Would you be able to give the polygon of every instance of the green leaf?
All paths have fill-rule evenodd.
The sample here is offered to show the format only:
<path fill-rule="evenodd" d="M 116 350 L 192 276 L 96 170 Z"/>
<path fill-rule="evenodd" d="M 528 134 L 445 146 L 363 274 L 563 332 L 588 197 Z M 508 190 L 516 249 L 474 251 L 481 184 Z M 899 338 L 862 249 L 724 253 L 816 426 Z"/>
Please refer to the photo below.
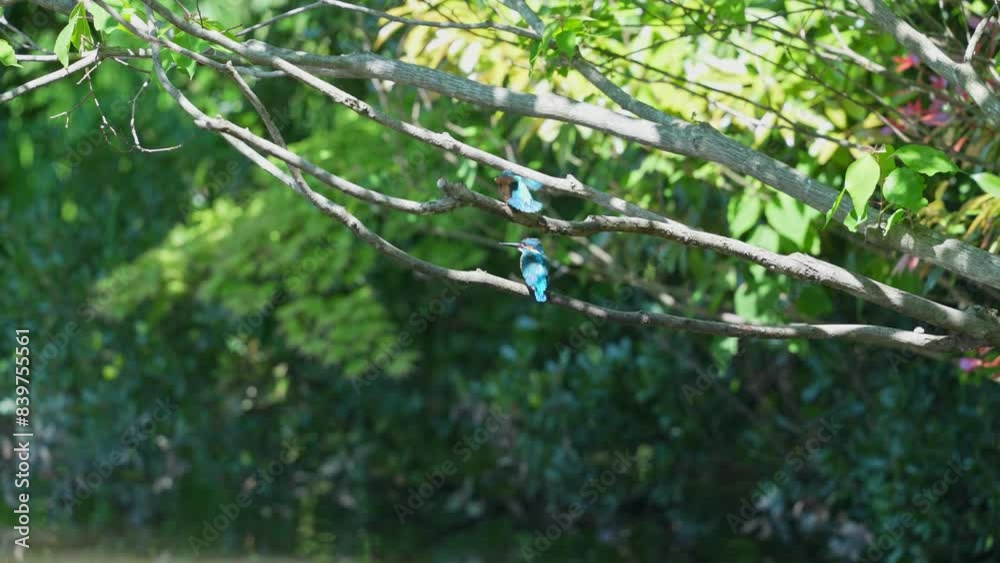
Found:
<path fill-rule="evenodd" d="M 808 233 L 810 218 L 804 211 L 804 205 L 787 196 L 781 195 L 777 200 L 769 201 L 765 207 L 765 215 L 771 227 L 781 235 L 795 243 L 799 250 L 805 247 L 805 240 Z"/>
<path fill-rule="evenodd" d="M 91 2 L 86 2 L 86 8 L 93 18 L 94 27 L 101 33 L 106 33 L 117 28 L 118 23 L 101 7 Z"/>
<path fill-rule="evenodd" d="M 875 158 L 870 155 L 865 155 L 850 165 L 846 171 L 844 187 L 851 197 L 856 215 L 863 218 L 870 198 L 875 191 L 880 174 L 880 168 Z"/>
<path fill-rule="evenodd" d="M 578 36 L 576 31 L 571 31 L 563 30 L 555 36 L 556 45 L 560 52 L 568 56 L 572 56 L 575 52 L 578 43 L 577 38 Z"/>
<path fill-rule="evenodd" d="M 93 44 L 93 39 L 91 35 L 89 25 L 86 18 L 86 3 L 80 3 L 73 8 L 70 14 L 68 23 L 60 32 L 55 42 L 54 51 L 58 59 L 64 66 L 68 66 L 69 59 L 70 45 L 75 46 L 79 49 L 83 49 L 83 37 L 89 38 L 91 44 Z"/>
<path fill-rule="evenodd" d="M 761 213 L 762 207 L 760 198 L 754 194 L 744 193 L 737 197 L 730 199 L 727 209 L 727 219 L 729 223 L 731 235 L 736 238 L 738 238 L 751 229 L 757 222 Z"/>
<path fill-rule="evenodd" d="M 936 149 L 929 147 L 917 145 L 905 145 L 896 151 L 895 155 L 907 166 L 920 173 L 928 176 L 938 173 L 952 173 L 958 171 L 958 169 L 945 153 Z"/>
<path fill-rule="evenodd" d="M 123 19 L 127 22 L 131 23 L 134 18 L 137 17 L 137 10 L 129 5 L 125 5 L 121 13 Z M 119 23 L 120 27 L 126 31 L 128 31 L 127 28 L 121 27 Z"/>
<path fill-rule="evenodd" d="M 925 182 L 922 176 L 908 168 L 899 168 L 890 173 L 883 184 L 882 192 L 888 202 L 903 208 L 916 212 L 926 206 L 928 202 L 922 195 L 925 188 Z"/>
<path fill-rule="evenodd" d="M 555 24 L 550 23 L 545 29 L 542 38 L 535 46 L 531 53 L 529 61 L 529 68 L 533 69 L 537 59 L 542 53 L 546 51 L 556 31 L 558 30 Z"/>
<path fill-rule="evenodd" d="M 81 3 L 76 5 L 71 13 L 70 21 L 73 27 L 71 38 L 72 44 L 81 50 L 88 46 L 95 45 L 86 16 L 86 3 Z M 90 40 L 85 43 L 84 38 Z"/>
<path fill-rule="evenodd" d="M 775 283 L 774 279 L 765 277 L 759 281 L 751 283 L 747 282 L 742 283 L 735 291 L 733 297 L 733 307 L 736 314 L 745 319 L 752 322 L 772 322 L 780 318 L 778 312 L 778 300 L 783 288 Z"/>
<path fill-rule="evenodd" d="M 834 307 L 825 290 L 818 286 L 809 285 L 803 288 L 795 304 L 796 310 L 807 317 L 814 318 L 820 317 L 833 311 Z"/>
<path fill-rule="evenodd" d="M 61 30 L 56 39 L 54 49 L 53 49 L 58 59 L 64 67 L 68 66 L 69 50 L 71 43 L 71 38 L 73 33 L 74 23 L 72 20 L 69 24 Z"/>
<path fill-rule="evenodd" d="M 897 209 L 890 217 L 885 225 L 884 234 L 888 235 L 893 226 L 899 222 L 905 215 L 905 209 Z"/>
<path fill-rule="evenodd" d="M 748 240 L 749 243 L 764 249 L 776 252 L 779 250 L 780 243 L 779 234 L 767 225 L 759 225 Z"/>
<path fill-rule="evenodd" d="M 887 146 L 884 152 L 876 153 L 876 157 L 879 163 L 880 169 L 880 180 L 884 180 L 892 171 L 896 169 L 895 154 L 893 149 L 891 146 Z"/>
<path fill-rule="evenodd" d="M 207 42 L 198 38 L 183 32 L 178 31 L 175 36 L 175 42 L 193 52 L 198 52 L 202 50 L 207 46 Z M 187 73 L 190 79 L 194 79 L 197 64 L 194 60 L 178 53 L 172 58 L 176 65 Z"/>
<path fill-rule="evenodd" d="M 846 189 L 842 189 L 835 200 L 832 206 L 826 214 L 826 220 L 824 224 L 824 229 L 828 226 L 830 222 L 833 218 L 840 206 L 843 198 L 846 193 Z"/>
<path fill-rule="evenodd" d="M 853 210 L 845 217 L 844 224 L 847 229 L 851 232 L 857 232 L 858 227 L 864 220 L 867 216 L 867 208 L 864 215 L 860 217 Z"/>
<path fill-rule="evenodd" d="M 18 62 L 13 47 L 6 41 L 0 38 L 0 62 L 3 66 L 18 67 L 22 67 Z"/>
<path fill-rule="evenodd" d="M 746 8 L 746 4 L 745 0 L 720 0 L 715 3 L 714 9 L 717 16 L 719 17 L 720 23 L 726 24 L 731 23 L 744 23 L 746 20 L 745 12 Z"/>
<path fill-rule="evenodd" d="M 1000 176 L 984 172 L 982 173 L 978 173 L 971 176 L 983 191 L 993 197 L 1000 198 Z"/>
<path fill-rule="evenodd" d="M 197 20 L 200 25 L 204 28 L 212 31 L 216 31 L 222 33 L 226 32 L 227 28 L 217 21 L 213 19 L 209 18 L 200 18 L 200 16 Z"/>
<path fill-rule="evenodd" d="M 738 287 L 734 294 L 733 301 L 734 312 L 739 316 L 748 320 L 757 320 L 759 312 L 758 301 L 758 297 L 752 290 L 749 284 L 744 283 Z"/>

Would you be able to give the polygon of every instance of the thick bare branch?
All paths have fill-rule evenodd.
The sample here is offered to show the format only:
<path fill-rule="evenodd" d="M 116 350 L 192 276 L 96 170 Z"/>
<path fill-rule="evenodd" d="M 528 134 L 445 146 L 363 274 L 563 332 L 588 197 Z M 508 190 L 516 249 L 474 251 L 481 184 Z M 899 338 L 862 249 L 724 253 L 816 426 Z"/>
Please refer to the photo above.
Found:
<path fill-rule="evenodd" d="M 531 95 L 489 86 L 439 71 L 367 54 L 324 56 L 283 50 L 258 42 L 238 43 L 219 33 L 195 26 L 179 18 L 157 2 L 152 7 L 173 24 L 192 34 L 230 49 L 260 65 L 279 58 L 327 75 L 385 79 L 434 91 L 476 104 L 522 114 L 574 123 L 667 151 L 713 161 L 755 178 L 823 212 L 832 207 L 837 191 L 783 163 L 732 140 L 705 124 L 692 124 L 669 116 L 627 95 L 607 79 L 597 84 L 618 103 L 644 119 L 634 119 L 594 105 L 576 102 L 553 94 Z M 867 239 L 876 245 L 913 255 L 989 287 L 1000 289 L 1000 257 L 954 239 L 947 239 L 923 227 L 896 226 L 886 235 L 884 224 L 867 224 L 861 228 Z M 531 24 L 537 34 L 541 22 L 522 2 L 508 1 Z M 840 206 L 836 219 L 842 221 L 851 205 Z M 629 205 L 623 212 L 633 214 L 637 208 Z M 576 67 L 583 72 L 588 69 L 585 63 Z M 587 78 L 596 78 L 592 72 Z"/>
<path fill-rule="evenodd" d="M 952 351 L 967 349 L 978 344 L 975 340 L 957 337 L 929 335 L 922 333 L 868 325 L 807 325 L 761 326 L 742 323 L 730 323 L 692 319 L 661 314 L 622 311 L 603 307 L 569 297 L 553 294 L 550 299 L 551 303 L 597 318 L 625 324 L 662 327 L 720 336 L 784 339 L 843 339 L 867 344 L 909 349 Z M 250 157 L 253 161 L 297 192 L 304 196 L 324 213 L 345 225 L 359 238 L 402 265 L 426 275 L 487 286 L 526 297 L 530 296 L 527 287 L 480 270 L 464 271 L 449 269 L 415 258 L 378 236 L 345 209 L 313 191 L 303 182 L 299 182 L 280 171 L 264 157 L 258 154 Z M 153 43 L 154 70 L 167 91 L 195 120 L 198 125 L 208 129 L 223 130 L 221 118 L 209 118 L 188 100 L 170 82 L 159 60 L 159 45 Z M 240 147 L 240 139 L 234 139 L 236 146 L 250 152 L 255 152 L 247 147 Z M 280 135 L 274 127 L 271 132 L 280 140 Z M 266 112 L 261 116 L 267 121 Z"/>
<path fill-rule="evenodd" d="M 1000 343 L 1000 324 L 990 319 L 942 305 L 927 299 L 886 285 L 807 255 L 798 253 L 787 256 L 762 249 L 738 240 L 697 230 L 672 220 L 656 221 L 627 217 L 592 216 L 583 221 L 571 221 L 518 213 L 496 200 L 474 192 L 459 184 L 442 181 L 438 184 L 453 199 L 464 202 L 517 223 L 568 236 L 584 236 L 604 232 L 625 232 L 646 234 L 678 242 L 688 246 L 706 249 L 761 265 L 771 271 L 845 292 L 859 298 L 934 325 Z"/>
<path fill-rule="evenodd" d="M 23 84 L 0 94 L 0 103 L 5 103 L 17 97 L 39 88 L 66 78 L 94 63 L 98 61 L 99 57 L 97 51 L 92 51 L 66 67 L 57 70 Z"/>
<path fill-rule="evenodd" d="M 691 140 L 696 149 L 691 156 L 702 157 L 753 177 L 825 213 L 832 205 L 833 190 L 787 165 L 732 140 L 706 125 Z M 917 226 L 909 230 L 894 229 L 886 233 L 887 219 L 876 219 L 877 224 L 866 224 L 859 228 L 866 240 L 876 245 L 906 252 L 964 276 L 987 286 L 1000 289 L 1000 257 L 953 239 L 944 238 L 931 230 Z M 623 108 L 639 116 L 667 127 L 676 127 L 678 120 L 629 95 L 582 58 L 575 58 L 572 63 L 573 68 L 582 74 L 599 89 Z M 504 0 L 506 4 L 514 9 L 537 31 L 544 29 L 544 24 L 522 0 Z M 836 216 L 841 222 L 852 205 L 840 207 Z M 876 218 L 880 215 L 869 210 L 868 216 Z M 863 0 L 881 4 L 880 0 Z M 703 145 L 704 150 L 696 150 Z"/>
<path fill-rule="evenodd" d="M 612 135 L 671 152 L 713 161 L 755 178 L 823 212 L 833 206 L 837 191 L 787 165 L 723 135 L 706 124 L 693 124 L 657 112 L 657 121 L 633 118 L 595 105 L 578 102 L 553 94 L 532 95 L 489 86 L 444 72 L 369 54 L 326 56 L 280 49 L 258 41 L 239 43 L 219 33 L 194 26 L 154 3 L 154 9 L 169 21 L 187 32 L 231 50 L 256 64 L 280 68 L 281 63 L 290 63 L 314 73 L 332 73 L 339 77 L 379 78 L 434 91 L 475 104 L 520 114 L 553 119 L 589 127 Z M 1000 289 L 1000 257 L 954 239 L 947 239 L 925 228 L 896 226 L 887 234 L 883 234 L 884 224 L 862 227 L 869 240 L 879 245 L 916 256 L 985 285 Z M 840 206 L 837 217 L 842 222 L 851 205 Z"/>
<path fill-rule="evenodd" d="M 717 336 L 777 339 L 840 339 L 871 345 L 918 350 L 959 351 L 978 345 L 976 341 L 958 337 L 933 335 L 884 327 L 864 325 L 815 325 L 795 324 L 779 326 L 762 326 L 750 324 L 700 320 L 655 313 L 623 311 L 604 307 L 562 295 L 554 294 L 550 298 L 550 303 L 602 320 L 631 325 L 667 328 Z M 406 268 L 429 276 L 485 286 L 525 297 L 531 297 L 525 286 L 480 270 L 464 271 L 445 268 L 416 258 L 388 242 L 370 230 L 350 212 L 278 170 L 260 154 L 250 158 L 278 179 L 305 197 L 322 212 L 346 226 L 359 238 Z M 222 129 L 211 124 L 221 120 L 210 118 L 194 106 L 171 84 L 160 63 L 157 45 L 154 49 L 155 71 L 167 90 L 200 126 L 210 129 Z"/>
<path fill-rule="evenodd" d="M 223 119 L 204 120 L 199 117 L 199 126 L 212 129 L 241 140 L 257 150 L 277 157 L 296 168 L 300 168 L 353 197 L 410 213 L 436 213 L 450 210 L 459 205 L 458 199 L 517 222 L 568 235 L 585 235 L 605 231 L 633 232 L 649 234 L 712 250 L 751 261 L 790 276 L 831 287 L 929 323 L 977 337 L 1000 333 L 1000 326 L 970 313 L 965 313 L 856 275 L 820 260 L 803 255 L 787 257 L 767 252 L 736 240 L 695 230 L 664 218 L 649 220 L 624 219 L 611 217 L 594 217 L 582 222 L 570 222 L 544 218 L 539 219 L 514 213 L 505 205 L 470 191 L 453 187 L 449 198 L 424 204 L 373 192 L 342 179 L 288 151 L 280 141 L 280 135 L 270 123 L 268 127 L 278 144 L 271 143 Z M 362 115 L 421 139 L 435 138 L 436 134 L 413 125 L 404 123 L 382 114 L 361 101 L 285 61 L 277 60 L 275 66 L 323 92 Z M 570 189 L 578 198 L 591 199 L 577 185 Z M 464 145 L 457 153 L 475 152 L 489 154 Z M 438 141 L 445 145 L 462 145 L 448 137 Z M 263 109 L 258 101 L 254 105 L 260 113 Z M 244 93 L 253 94 L 243 82 Z"/>
<path fill-rule="evenodd" d="M 244 142 L 256 151 L 279 158 L 294 168 L 299 168 L 353 197 L 400 211 L 418 214 L 443 213 L 465 204 L 485 210 L 513 222 L 568 236 L 583 236 L 603 232 L 627 232 L 651 235 L 714 251 L 762 265 L 770 270 L 839 290 L 919 320 L 975 337 L 988 339 L 993 335 L 1000 337 L 1000 325 L 971 313 L 957 310 L 858 275 L 810 256 L 800 254 L 786 256 L 764 250 L 734 239 L 697 230 L 667 219 L 658 221 L 627 217 L 593 216 L 584 221 L 569 221 L 516 213 L 503 203 L 469 190 L 463 186 L 447 183 L 440 184 L 449 197 L 424 203 L 388 196 L 359 186 L 330 173 L 279 145 L 268 141 L 224 119 L 215 118 L 197 121 L 200 127 L 216 131 Z"/>

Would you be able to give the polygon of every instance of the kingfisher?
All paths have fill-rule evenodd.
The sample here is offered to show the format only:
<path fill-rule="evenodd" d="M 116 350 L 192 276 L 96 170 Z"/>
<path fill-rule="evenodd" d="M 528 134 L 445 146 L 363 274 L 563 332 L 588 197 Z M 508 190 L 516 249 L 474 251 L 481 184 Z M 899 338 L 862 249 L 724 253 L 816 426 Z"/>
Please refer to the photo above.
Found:
<path fill-rule="evenodd" d="M 538 213 L 542 208 L 542 204 L 532 198 L 531 191 L 538 191 L 543 185 L 534 180 L 523 177 L 505 169 L 495 180 L 499 187 L 499 193 L 509 206 L 519 211 L 527 213 Z"/>
<path fill-rule="evenodd" d="M 546 294 L 548 287 L 548 260 L 545 254 L 540 240 L 536 238 L 527 238 L 518 243 L 508 242 L 499 243 L 503 246 L 514 247 L 521 251 L 520 266 L 522 276 L 527 286 L 537 302 L 546 302 L 547 298 Z"/>

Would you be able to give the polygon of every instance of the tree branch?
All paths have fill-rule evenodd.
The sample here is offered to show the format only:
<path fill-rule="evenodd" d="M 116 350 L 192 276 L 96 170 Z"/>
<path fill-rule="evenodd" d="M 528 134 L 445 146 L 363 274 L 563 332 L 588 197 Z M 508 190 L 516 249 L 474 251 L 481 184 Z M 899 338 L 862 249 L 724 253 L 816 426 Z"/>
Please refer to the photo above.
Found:
<path fill-rule="evenodd" d="M 1000 324 L 970 312 L 964 312 L 889 286 L 807 255 L 799 253 L 788 256 L 765 250 L 738 240 L 697 230 L 672 220 L 656 221 L 627 217 L 591 216 L 583 221 L 569 221 L 514 212 L 505 204 L 472 191 L 459 184 L 439 180 L 439 186 L 452 198 L 520 224 L 540 228 L 548 232 L 571 236 L 585 236 L 603 232 L 621 232 L 646 234 L 678 242 L 685 245 L 710 250 L 761 265 L 771 271 L 844 292 L 864 300 L 928 323 L 1000 344 Z"/>
<path fill-rule="evenodd" d="M 881 0 L 857 0 L 859 4 L 870 14 L 877 25 L 893 36 L 909 50 L 916 54 L 936 72 L 953 83 L 962 87 L 982 109 L 986 117 L 993 125 L 1000 127 L 1000 99 L 991 90 L 988 85 L 979 78 L 970 63 L 957 63 L 941 50 L 929 39 L 907 23 L 896 16 L 891 9 Z"/>
<path fill-rule="evenodd" d="M 986 14 L 976 27 L 972 36 L 971 36 L 962 61 L 967 64 L 971 63 L 976 51 L 979 42 L 994 13 L 998 8 L 997 4 L 994 4 L 987 12 Z"/>
<path fill-rule="evenodd" d="M 332 72 L 341 77 L 378 78 L 430 90 L 478 105 L 519 114 L 552 119 L 584 126 L 622 138 L 678 154 L 701 158 L 718 163 L 755 178 L 824 213 L 832 206 L 839 192 L 789 166 L 723 135 L 706 124 L 692 124 L 666 115 L 648 106 L 656 113 L 657 121 L 633 118 L 595 105 L 575 101 L 553 94 L 532 95 L 489 86 L 444 72 L 369 54 L 325 56 L 277 48 L 258 41 L 238 43 L 220 33 L 193 26 L 154 2 L 153 8 L 171 23 L 191 34 L 231 50 L 256 64 L 284 69 L 282 63 L 293 64 L 311 72 Z M 913 255 L 983 284 L 1000 289 L 1000 257 L 954 239 L 947 239 L 926 228 L 897 226 L 884 235 L 885 218 L 880 225 L 869 224 L 860 228 L 868 239 L 879 245 Z M 850 208 L 849 204 L 840 207 L 836 216 L 842 222 Z"/>
<path fill-rule="evenodd" d="M 705 124 L 699 134 L 690 139 L 695 149 L 691 154 L 723 165 L 753 177 L 825 213 L 831 206 L 835 191 L 783 163 L 732 140 Z M 1000 289 L 1000 257 L 953 239 L 945 238 L 926 228 L 915 227 L 909 230 L 893 229 L 885 234 L 887 218 L 875 224 L 864 224 L 859 229 L 866 239 L 878 246 L 887 247 L 913 255 L 987 286 Z M 676 127 L 678 120 L 634 98 L 605 77 L 592 65 L 579 57 L 573 59 L 572 66 L 599 89 L 623 108 L 641 117 L 668 127 Z M 522 0 L 503 0 L 506 4 L 519 13 L 536 31 L 544 30 L 544 24 Z M 839 208 L 835 218 L 842 222 L 852 205 L 848 204 Z M 869 211 L 868 216 L 877 218 L 880 214 Z M 883 6 L 879 0 L 862 0 L 862 3 L 877 2 Z M 705 150 L 698 150 L 702 144 Z"/>
<path fill-rule="evenodd" d="M 624 324 L 660 327 L 718 336 L 781 339 L 842 339 L 866 344 L 917 350 L 960 351 L 976 345 L 975 341 L 959 337 L 930 335 L 884 327 L 864 325 L 800 325 L 768 326 L 700 320 L 646 312 L 629 312 L 603 307 L 570 297 L 554 294 L 549 298 L 552 304 L 582 313 L 593 318 Z M 346 226 L 359 238 L 403 266 L 429 276 L 485 286 L 527 298 L 531 295 L 525 286 L 479 270 L 464 271 L 445 268 L 419 259 L 396 247 L 370 230 L 359 220 L 345 209 L 313 191 L 304 182 L 300 184 L 279 170 L 258 154 L 251 158 L 275 177 L 305 197 L 322 212 Z M 188 100 L 170 83 L 159 59 L 159 44 L 153 43 L 154 70 L 167 91 L 195 120 L 200 127 L 210 128 L 213 121 Z"/>
<path fill-rule="evenodd" d="M 150 43 L 155 72 L 169 94 L 194 118 L 196 126 L 215 131 L 264 170 L 302 195 L 320 210 L 348 227 L 361 239 L 400 264 L 427 275 L 482 285 L 528 297 L 525 286 L 484 272 L 451 270 L 417 259 L 372 232 L 345 209 L 312 190 L 301 175 L 301 169 L 353 197 L 409 213 L 442 213 L 464 205 L 474 206 L 516 222 L 561 234 L 582 235 L 611 231 L 649 234 L 745 259 L 798 278 L 832 287 L 925 321 L 974 337 L 939 336 L 869 325 L 798 325 L 762 326 L 739 322 L 717 322 L 643 312 L 629 312 L 609 309 L 561 295 L 552 295 L 552 303 L 595 317 L 625 324 L 671 328 L 713 335 L 762 338 L 839 339 L 918 350 L 959 351 L 980 345 L 998 332 L 994 323 L 875 282 L 808 256 L 781 256 L 723 236 L 703 233 L 582 185 L 575 178 L 557 179 L 525 169 L 527 177 L 542 177 L 551 189 L 645 218 L 593 216 L 579 222 L 515 214 L 504 204 L 457 185 L 440 184 L 449 196 L 427 204 L 390 196 L 349 183 L 289 151 L 268 112 L 231 63 L 224 64 L 132 26 L 101 0 L 94 0 L 120 22 Z M 474 103 L 542 117 L 551 116 L 654 146 L 696 139 L 700 127 L 665 116 L 673 130 L 656 124 L 659 119 L 636 119 L 557 96 L 537 97 L 488 86 L 436 71 L 428 71 L 455 82 L 436 90 L 444 93 L 471 88 L 479 93 L 466 95 Z M 170 83 L 159 57 L 161 45 L 195 59 L 201 64 L 229 73 L 263 120 L 274 144 L 224 119 L 207 117 Z M 362 115 L 457 154 L 473 154 L 481 161 L 515 169 L 521 168 L 495 156 L 442 135 L 387 117 L 274 53 L 276 49 L 265 45 L 266 55 L 215 32 L 191 26 L 154 1 L 147 1 L 149 30 L 154 30 L 153 10 L 187 32 L 230 49 L 254 63 L 276 68 L 315 88 Z M 357 60 L 346 66 L 339 63 L 319 67 L 343 74 L 400 74 L 400 66 L 388 72 L 383 66 L 408 65 L 375 57 L 365 57 L 360 67 Z M 402 69 L 400 82 L 425 87 L 428 68 Z M 288 176 L 263 155 L 273 155 L 289 165 L 292 176 Z M 587 118 L 590 107 L 605 113 Z M 316 55 L 286 54 L 290 59 Z M 78 65 L 88 60 L 86 55 L 73 65 Z M 89 62 L 94 62 L 100 55 L 93 53 Z M 535 102 L 539 107 L 525 108 Z"/>
<path fill-rule="evenodd" d="M 98 61 L 99 57 L 97 51 L 91 51 L 72 64 L 30 81 L 0 94 L 0 103 L 5 103 L 17 97 L 39 88 L 66 78 L 94 63 Z"/>
<path fill-rule="evenodd" d="M 531 116 L 554 119 L 587 127 L 673 153 L 706 159 L 755 178 L 822 212 L 832 207 L 837 191 L 781 162 L 747 147 L 703 124 L 692 124 L 669 116 L 633 98 L 606 79 L 598 82 L 606 93 L 623 107 L 645 118 L 634 119 L 594 105 L 577 102 L 552 94 L 531 95 L 489 86 L 443 72 L 367 54 L 324 56 L 284 50 L 256 41 L 240 44 L 219 33 L 191 25 L 154 1 L 151 7 L 171 23 L 187 32 L 232 50 L 260 65 L 278 59 L 318 69 L 321 73 L 341 76 L 385 79 L 437 92 L 479 105 Z M 899 225 L 886 234 L 884 218 L 881 223 L 862 225 L 861 231 L 869 241 L 879 246 L 910 254 L 989 287 L 1000 289 L 1000 257 L 954 239 L 948 239 L 926 228 Z M 504 0 L 522 14 L 537 31 L 541 21 L 519 0 Z M 851 205 L 842 205 L 835 218 L 842 222 Z M 868 5 L 886 7 L 878 0 L 862 0 Z M 633 214 L 636 208 L 630 207 L 622 212 Z M 577 70 L 587 70 L 584 62 Z"/>
<path fill-rule="evenodd" d="M 435 202 L 421 203 L 389 196 L 363 188 L 340 178 L 290 152 L 282 144 L 271 143 L 226 120 L 205 118 L 197 124 L 201 127 L 212 129 L 243 141 L 257 150 L 276 157 L 296 168 L 300 168 L 353 197 L 402 211 L 419 214 L 447 212 L 464 202 L 504 217 L 508 220 L 566 235 L 580 236 L 609 231 L 642 233 L 712 250 L 759 264 L 771 270 L 839 290 L 926 322 L 976 337 L 984 338 L 992 334 L 1000 335 L 1000 326 L 974 314 L 963 312 L 854 274 L 820 260 L 804 255 L 783 256 L 763 250 L 737 240 L 698 231 L 665 218 L 642 220 L 607 217 L 592 217 L 585 221 L 573 222 L 515 214 L 505 205 L 456 185 L 442 184 L 450 197 Z M 381 113 L 359 100 L 281 59 L 271 62 L 286 73 L 316 88 L 362 115 L 422 140 L 433 138 L 436 134 L 422 128 L 396 120 Z M 465 145 L 459 153 L 476 152 L 478 157 L 489 154 Z M 592 199 L 578 187 L 571 189 L 577 197 Z M 265 122 L 275 139 L 281 139 L 272 124 Z M 253 95 L 251 101 L 259 113 L 263 109 Z M 442 144 L 460 145 L 449 136 Z M 244 82 L 240 89 L 252 96 Z M 232 74 L 231 64 L 227 69 Z"/>
<path fill-rule="evenodd" d="M 338 0 L 320 0 L 311 4 L 294 9 L 247 28 L 235 35 L 242 36 L 255 30 L 272 24 L 283 19 L 320 7 L 328 6 L 361 13 L 395 22 L 417 26 L 471 30 L 490 29 L 512 33 L 523 37 L 539 38 L 533 31 L 522 28 L 490 22 L 472 23 L 441 22 L 437 21 L 421 20 L 397 16 L 381 11 Z"/>

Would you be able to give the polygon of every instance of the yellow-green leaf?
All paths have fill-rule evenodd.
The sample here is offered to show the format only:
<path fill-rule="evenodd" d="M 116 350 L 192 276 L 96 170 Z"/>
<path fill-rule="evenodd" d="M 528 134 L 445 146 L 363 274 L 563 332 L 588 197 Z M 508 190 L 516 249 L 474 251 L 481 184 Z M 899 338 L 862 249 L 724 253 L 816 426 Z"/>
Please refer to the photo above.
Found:
<path fill-rule="evenodd" d="M 886 178 L 882 188 L 882 192 L 888 202 L 903 208 L 913 211 L 918 211 L 929 203 L 923 196 L 925 185 L 923 177 L 909 168 L 898 168 L 889 174 Z"/>
<path fill-rule="evenodd" d="M 18 67 L 22 66 L 18 62 L 13 47 L 6 41 L 0 38 L 0 63 L 4 66 Z"/>
<path fill-rule="evenodd" d="M 981 173 L 978 173 L 971 176 L 983 191 L 993 197 L 1000 198 L 1000 176 L 990 173 L 985 172 Z"/>
<path fill-rule="evenodd" d="M 64 67 L 68 66 L 69 58 L 69 49 L 71 45 L 71 39 L 74 27 L 74 23 L 71 21 L 68 25 L 61 30 L 56 39 L 54 47 L 54 51 L 58 59 Z"/>
<path fill-rule="evenodd" d="M 944 152 L 930 147 L 918 145 L 905 145 L 897 150 L 895 154 L 906 166 L 924 175 L 932 175 L 938 173 L 952 173 L 959 170 Z"/>
<path fill-rule="evenodd" d="M 846 172 L 844 187 L 851 197 L 856 215 L 863 218 L 870 198 L 873 194 L 880 176 L 880 167 L 874 156 L 866 155 L 857 160 L 849 166 Z"/>
<path fill-rule="evenodd" d="M 729 223 L 731 235 L 737 238 L 741 236 L 748 231 L 755 225 L 759 218 L 761 213 L 761 199 L 754 194 L 743 193 L 738 197 L 732 198 L 729 202 L 727 210 L 727 218 Z"/>
<path fill-rule="evenodd" d="M 890 217 L 885 225 L 884 234 L 888 234 L 891 230 L 893 226 L 899 222 L 905 215 L 905 209 L 897 209 Z"/>

